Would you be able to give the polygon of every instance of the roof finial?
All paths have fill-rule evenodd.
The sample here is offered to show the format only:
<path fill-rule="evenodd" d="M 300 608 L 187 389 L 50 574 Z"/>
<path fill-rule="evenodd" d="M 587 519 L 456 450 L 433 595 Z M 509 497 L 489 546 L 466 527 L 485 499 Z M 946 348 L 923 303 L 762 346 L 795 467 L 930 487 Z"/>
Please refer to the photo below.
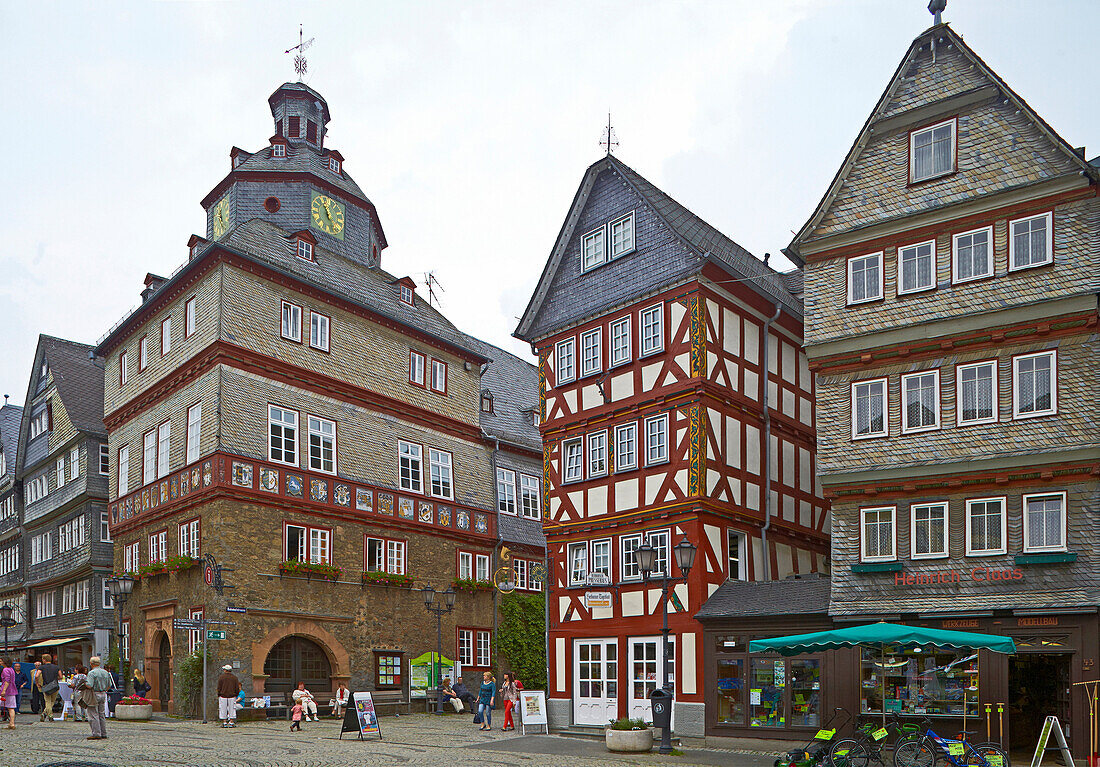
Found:
<path fill-rule="evenodd" d="M 933 14 L 934 18 L 934 25 L 939 25 L 942 23 L 941 14 L 946 9 L 947 0 L 930 0 L 928 7 L 929 12 Z"/>
<path fill-rule="evenodd" d="M 613 149 L 619 145 L 616 135 L 612 126 L 610 110 L 608 116 L 608 122 L 599 145 L 605 149 L 608 156 L 613 152 Z"/>
<path fill-rule="evenodd" d="M 314 41 L 314 38 L 303 42 L 303 26 L 300 24 L 299 44 L 286 50 L 285 53 L 297 50 L 298 52 L 294 58 L 294 64 L 295 70 L 298 76 L 298 80 L 300 83 L 307 70 L 307 61 L 304 55 L 304 51 L 310 47 Z"/>

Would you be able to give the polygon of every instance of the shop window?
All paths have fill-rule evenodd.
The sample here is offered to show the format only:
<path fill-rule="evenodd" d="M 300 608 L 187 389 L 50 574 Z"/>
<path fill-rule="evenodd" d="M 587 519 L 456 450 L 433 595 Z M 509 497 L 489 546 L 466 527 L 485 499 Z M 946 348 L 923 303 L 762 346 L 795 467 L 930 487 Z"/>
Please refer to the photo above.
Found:
<path fill-rule="evenodd" d="M 821 676 L 820 661 L 813 659 L 807 660 L 790 660 L 790 696 L 791 726 L 800 727 L 818 727 L 820 723 L 820 704 Z"/>
<path fill-rule="evenodd" d="M 886 713 L 898 713 L 910 715 L 933 715 L 963 716 L 965 707 L 967 717 L 979 716 L 978 660 L 976 653 L 943 651 L 916 648 L 907 651 L 883 654 L 877 649 L 863 649 L 862 654 L 861 685 L 861 713 L 882 713 L 884 705 Z"/>
<path fill-rule="evenodd" d="M 749 685 L 749 707 L 750 727 L 784 727 L 786 723 L 784 713 L 783 694 L 786 684 L 786 664 L 784 660 L 752 658 Z"/>
<path fill-rule="evenodd" d="M 745 707 L 745 695 L 743 681 L 743 667 L 744 661 L 740 659 L 718 659 L 717 664 L 717 724 L 741 725 L 744 723 Z"/>

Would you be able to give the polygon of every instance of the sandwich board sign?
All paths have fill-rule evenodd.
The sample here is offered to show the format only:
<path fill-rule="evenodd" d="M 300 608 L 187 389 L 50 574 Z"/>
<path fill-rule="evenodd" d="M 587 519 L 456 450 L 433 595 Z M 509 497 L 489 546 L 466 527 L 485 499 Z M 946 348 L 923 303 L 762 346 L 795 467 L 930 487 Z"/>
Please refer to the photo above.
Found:
<path fill-rule="evenodd" d="M 526 726 L 541 726 L 546 728 L 546 734 L 548 734 L 548 728 L 545 693 L 544 691 L 525 691 L 520 692 L 521 701 L 520 708 L 521 733 L 525 734 Z"/>
<path fill-rule="evenodd" d="M 1036 746 L 1031 763 L 1031 767 L 1039 767 L 1045 752 L 1049 750 L 1057 750 L 1061 752 L 1066 765 L 1074 764 L 1073 758 L 1067 743 L 1058 718 L 1054 716 L 1047 716 L 1044 722 L 1039 739 Z M 1054 747 L 1047 747 L 1052 732 L 1058 745 Z"/>
<path fill-rule="evenodd" d="M 378 739 L 382 740 L 378 718 L 370 691 L 352 693 L 341 728 L 339 739 L 345 732 L 357 732 L 360 740 L 367 736 L 377 735 Z"/>

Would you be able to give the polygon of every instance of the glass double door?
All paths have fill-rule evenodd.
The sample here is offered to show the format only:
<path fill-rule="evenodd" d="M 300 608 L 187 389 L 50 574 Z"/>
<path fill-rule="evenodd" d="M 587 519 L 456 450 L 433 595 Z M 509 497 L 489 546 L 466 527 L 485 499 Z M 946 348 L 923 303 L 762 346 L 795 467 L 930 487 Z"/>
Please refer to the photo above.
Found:
<path fill-rule="evenodd" d="M 651 705 L 649 696 L 659 686 L 662 664 L 662 637 L 629 638 L 630 670 L 630 695 L 628 716 L 632 718 L 642 718 L 648 723 L 652 723 Z M 667 670 L 668 689 L 674 689 L 675 671 L 675 637 L 669 636 L 669 644 Z"/>
<path fill-rule="evenodd" d="M 576 639 L 574 643 L 574 722 L 579 725 L 591 725 L 602 726 L 617 718 L 618 666 L 617 639 Z"/>

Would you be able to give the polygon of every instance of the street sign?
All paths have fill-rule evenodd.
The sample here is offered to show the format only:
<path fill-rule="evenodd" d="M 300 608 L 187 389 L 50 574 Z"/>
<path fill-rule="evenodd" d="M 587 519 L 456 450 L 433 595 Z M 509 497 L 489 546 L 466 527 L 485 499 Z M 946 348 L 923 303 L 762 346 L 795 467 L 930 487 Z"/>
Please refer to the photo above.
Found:
<path fill-rule="evenodd" d="M 173 619 L 173 630 L 198 630 L 203 628 L 203 621 L 200 619 Z"/>
<path fill-rule="evenodd" d="M 243 607 L 232 606 L 228 606 L 225 608 L 226 612 L 243 614 L 247 612 L 247 608 Z"/>
<path fill-rule="evenodd" d="M 611 591 L 586 591 L 584 595 L 585 606 L 589 609 L 598 608 L 611 608 L 613 596 Z"/>
<path fill-rule="evenodd" d="M 209 586 L 213 586 L 215 578 L 215 572 L 214 567 L 208 564 L 204 568 L 204 582 Z"/>
<path fill-rule="evenodd" d="M 206 633 L 208 640 L 222 640 L 226 639 L 226 631 L 222 630 L 208 630 Z"/>
<path fill-rule="evenodd" d="M 228 621 L 206 620 L 207 625 L 221 625 L 232 626 L 237 624 L 233 621 Z"/>
<path fill-rule="evenodd" d="M 610 578 L 607 574 L 600 572 L 588 572 L 586 585 L 591 586 L 595 586 L 610 585 Z"/>

